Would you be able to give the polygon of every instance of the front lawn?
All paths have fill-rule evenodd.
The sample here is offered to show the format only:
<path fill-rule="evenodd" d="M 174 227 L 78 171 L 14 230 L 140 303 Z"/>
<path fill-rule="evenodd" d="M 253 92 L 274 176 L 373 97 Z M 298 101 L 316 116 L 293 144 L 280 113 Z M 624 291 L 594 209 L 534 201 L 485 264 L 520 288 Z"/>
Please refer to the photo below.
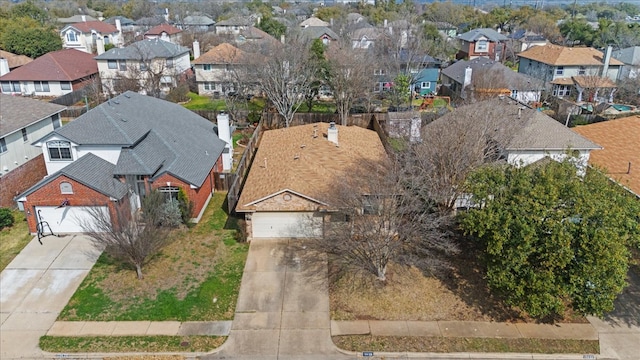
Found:
<path fill-rule="evenodd" d="M 122 266 L 103 254 L 59 316 L 59 320 L 70 321 L 124 321 L 147 320 L 154 321 L 173 320 L 178 321 L 231 320 L 233 316 L 248 248 L 247 244 L 236 242 L 237 229 L 224 229 L 228 219 L 222 207 L 226 194 L 219 192 L 214 195 L 200 223 L 191 228 L 173 231 L 174 240 L 143 269 L 145 279 L 137 281 L 134 270 Z"/>
<path fill-rule="evenodd" d="M 15 257 L 29 242 L 33 237 L 29 232 L 26 220 L 25 219 L 24 212 L 15 210 L 12 213 L 14 217 L 14 223 L 11 227 L 3 228 L 0 232 L 0 271 L 4 270 L 6 267 Z"/>

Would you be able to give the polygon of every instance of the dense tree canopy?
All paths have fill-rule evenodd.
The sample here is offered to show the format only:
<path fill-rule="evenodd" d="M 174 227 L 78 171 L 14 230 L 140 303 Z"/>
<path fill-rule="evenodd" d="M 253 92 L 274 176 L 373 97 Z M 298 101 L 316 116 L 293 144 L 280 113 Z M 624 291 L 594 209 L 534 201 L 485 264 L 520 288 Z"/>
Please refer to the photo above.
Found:
<path fill-rule="evenodd" d="M 10 52 L 35 58 L 52 51 L 59 50 L 62 48 L 62 41 L 59 35 L 53 28 L 46 26 L 41 26 L 37 21 L 30 18 L 14 18 L 10 19 L 0 19 L 0 48 Z"/>
<path fill-rule="evenodd" d="M 488 282 L 490 287 L 505 297 L 508 304 L 517 306 L 532 316 L 538 318 L 554 317 L 563 313 L 567 304 L 578 313 L 600 315 L 613 309 L 613 301 L 624 288 L 629 260 L 628 247 L 640 237 L 640 203 L 627 192 L 595 170 L 589 170 L 583 178 L 576 174 L 576 169 L 570 160 L 560 163 L 552 162 L 545 165 L 539 164 L 521 168 L 485 168 L 471 175 L 467 184 L 480 207 L 470 210 L 461 217 L 461 225 L 465 232 L 476 237 L 484 246 Z"/>

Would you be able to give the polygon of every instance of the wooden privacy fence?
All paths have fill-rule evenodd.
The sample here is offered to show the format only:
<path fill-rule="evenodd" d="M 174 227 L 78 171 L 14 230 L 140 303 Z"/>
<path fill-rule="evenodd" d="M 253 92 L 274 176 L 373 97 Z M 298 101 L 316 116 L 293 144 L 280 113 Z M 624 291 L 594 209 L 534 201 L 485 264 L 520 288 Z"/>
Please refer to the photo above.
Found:
<path fill-rule="evenodd" d="M 81 89 L 71 92 L 56 98 L 50 101 L 52 103 L 68 106 L 75 104 L 84 99 L 85 95 L 87 95 L 87 88 L 81 88 Z"/>
<path fill-rule="evenodd" d="M 232 178 L 228 181 L 232 181 L 227 194 L 228 212 L 231 215 L 235 210 L 243 184 L 258 146 L 258 142 L 262 129 L 264 120 L 261 120 L 258 124 L 247 144 L 244 152 L 239 162 L 235 172 L 230 174 L 224 175 Z"/>
<path fill-rule="evenodd" d="M 338 114 L 316 113 L 295 113 L 290 126 L 301 125 L 320 122 L 327 123 L 334 122 L 340 125 L 340 117 Z M 364 113 L 360 114 L 352 114 L 347 118 L 347 126 L 357 126 L 365 128 L 369 128 L 371 117 L 375 114 L 371 113 Z M 264 124 L 269 128 L 275 128 L 282 125 L 284 122 L 281 115 L 277 113 L 267 112 L 262 112 L 262 120 L 264 120 Z"/>

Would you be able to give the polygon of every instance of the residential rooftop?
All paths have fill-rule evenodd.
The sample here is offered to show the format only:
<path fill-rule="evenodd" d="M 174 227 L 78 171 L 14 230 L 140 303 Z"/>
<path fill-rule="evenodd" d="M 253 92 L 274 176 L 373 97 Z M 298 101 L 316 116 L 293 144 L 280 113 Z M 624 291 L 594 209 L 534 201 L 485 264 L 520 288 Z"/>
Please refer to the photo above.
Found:
<path fill-rule="evenodd" d="M 569 66 L 603 65 L 603 53 L 593 48 L 581 47 L 567 47 L 548 44 L 541 46 L 535 46 L 530 48 L 525 51 L 518 54 L 519 57 L 533 60 L 550 65 L 563 66 Z M 610 65 L 623 65 L 623 63 L 612 57 L 610 61 Z"/>
<path fill-rule="evenodd" d="M 4 137 L 29 125 L 63 111 L 66 107 L 64 106 L 39 100 L 18 96 L 9 95 L 0 93 L 0 137 Z"/>

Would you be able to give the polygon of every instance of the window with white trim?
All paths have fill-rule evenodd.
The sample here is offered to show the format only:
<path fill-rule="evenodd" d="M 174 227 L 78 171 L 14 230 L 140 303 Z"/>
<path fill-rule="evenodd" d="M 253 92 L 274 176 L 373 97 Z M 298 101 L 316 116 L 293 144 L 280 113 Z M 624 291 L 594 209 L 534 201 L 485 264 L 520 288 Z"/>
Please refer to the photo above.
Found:
<path fill-rule="evenodd" d="M 140 71 L 147 71 L 148 69 L 148 67 L 146 63 L 144 62 L 140 62 L 139 67 Z"/>
<path fill-rule="evenodd" d="M 50 92 L 49 84 L 48 81 L 34 81 L 35 89 L 36 92 Z"/>
<path fill-rule="evenodd" d="M 53 114 L 52 120 L 52 124 L 54 129 L 56 129 L 60 127 L 61 126 L 61 122 L 59 113 L 54 115 Z"/>
<path fill-rule="evenodd" d="M 488 52 L 488 41 L 486 40 L 478 40 L 475 45 L 475 51 L 478 52 Z"/>
<path fill-rule="evenodd" d="M 71 82 L 63 82 L 65 81 L 61 82 L 60 83 L 61 90 L 71 90 Z"/>
<path fill-rule="evenodd" d="M 117 69 L 118 67 L 118 65 L 117 60 L 107 60 L 108 69 Z"/>
<path fill-rule="evenodd" d="M 580 66 L 578 72 L 579 75 L 586 75 L 586 67 L 584 66 Z"/>
<path fill-rule="evenodd" d="M 180 189 L 179 187 L 173 186 L 165 186 L 167 187 L 162 187 L 158 188 L 158 191 L 164 194 L 167 201 L 177 201 L 178 199 L 178 193 Z"/>
<path fill-rule="evenodd" d="M 374 69 L 374 75 L 385 75 L 386 73 L 384 69 Z"/>
<path fill-rule="evenodd" d="M 0 153 L 3 153 L 7 151 L 7 147 L 6 143 L 5 138 L 0 138 Z"/>
<path fill-rule="evenodd" d="M 47 142 L 47 146 L 50 160 L 55 161 L 67 161 L 72 160 L 71 147 L 70 142 L 66 141 L 60 141 L 56 140 Z"/>
<path fill-rule="evenodd" d="M 66 38 L 68 42 L 77 42 L 78 40 L 78 39 L 77 35 L 75 31 L 71 30 L 66 33 Z"/>
<path fill-rule="evenodd" d="M 564 67 L 563 66 L 559 66 L 557 67 L 556 68 L 556 75 L 563 75 L 564 71 Z"/>
<path fill-rule="evenodd" d="M 426 81 L 428 82 L 421 82 L 421 88 L 424 89 L 429 89 L 431 88 L 430 83 L 431 82 Z"/>
<path fill-rule="evenodd" d="M 166 59 L 166 68 L 173 68 L 174 64 L 174 60 L 172 59 Z"/>
<path fill-rule="evenodd" d="M 210 64 L 203 64 L 203 70 L 206 71 L 211 71 L 212 69 L 212 65 Z"/>
<path fill-rule="evenodd" d="M 25 128 L 21 129 L 21 131 L 22 137 L 24 142 L 27 142 L 28 141 L 28 137 L 27 130 L 28 129 Z"/>
<path fill-rule="evenodd" d="M 118 62 L 119 68 L 119 70 L 122 71 L 126 71 L 127 69 L 126 60 L 121 60 Z"/>

